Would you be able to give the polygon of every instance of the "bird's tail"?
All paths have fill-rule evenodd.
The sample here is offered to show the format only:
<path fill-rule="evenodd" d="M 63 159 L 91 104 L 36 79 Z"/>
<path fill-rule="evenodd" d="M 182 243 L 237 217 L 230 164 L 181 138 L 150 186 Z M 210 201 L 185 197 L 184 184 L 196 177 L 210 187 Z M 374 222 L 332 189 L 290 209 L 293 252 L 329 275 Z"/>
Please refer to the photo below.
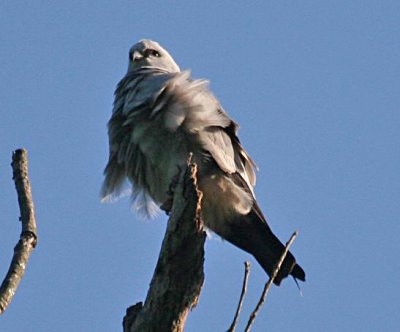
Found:
<path fill-rule="evenodd" d="M 270 277 L 283 252 L 286 248 L 277 237 L 272 232 L 261 212 L 256 204 L 249 214 L 230 224 L 230 236 L 223 236 L 230 242 L 253 255 Z M 275 285 L 280 285 L 281 281 L 289 275 L 291 275 L 297 280 L 305 281 L 305 271 L 297 264 L 293 255 L 289 251 L 274 281 Z"/>

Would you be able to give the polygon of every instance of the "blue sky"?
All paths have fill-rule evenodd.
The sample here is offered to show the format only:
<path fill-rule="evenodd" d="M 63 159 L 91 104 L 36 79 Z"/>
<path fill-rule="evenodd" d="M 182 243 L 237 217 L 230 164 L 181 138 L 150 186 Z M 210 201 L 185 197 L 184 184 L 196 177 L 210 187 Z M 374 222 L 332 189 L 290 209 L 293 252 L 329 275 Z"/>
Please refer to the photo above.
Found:
<path fill-rule="evenodd" d="M 284 243 L 296 228 L 301 232 L 292 249 L 308 276 L 301 296 L 291 279 L 273 288 L 252 331 L 370 331 L 399 329 L 400 273 L 399 245 L 400 139 L 400 3 L 396 1 L 306 1 L 232 2 L 156 1 L 142 2 L 120 1 L 3 1 L 0 5 L 0 175 L 1 190 L 0 253 L 0 277 L 5 276 L 20 230 L 17 201 L 10 166 L 12 150 L 21 147 L 28 148 L 31 179 L 39 229 L 39 244 L 32 256 L 25 276 L 12 303 L 0 320 L 0 331 L 120 331 L 126 307 L 144 299 L 157 259 L 167 220 L 163 215 L 152 221 L 138 220 L 129 209 L 129 199 L 123 199 L 114 204 L 101 204 L 98 195 L 108 151 L 106 124 L 110 116 L 115 85 L 126 72 L 129 47 L 141 38 L 153 38 L 167 48 L 182 68 L 191 68 L 194 77 L 210 79 L 212 89 L 230 115 L 241 125 L 240 139 L 259 166 L 256 192 L 258 200 L 274 231 Z M 224 331 L 231 323 L 240 291 L 245 259 L 252 262 L 249 288 L 239 325 L 242 330 L 266 280 L 265 274 L 251 256 L 214 237 L 206 242 L 205 282 L 198 306 L 189 316 L 186 331 Z"/>

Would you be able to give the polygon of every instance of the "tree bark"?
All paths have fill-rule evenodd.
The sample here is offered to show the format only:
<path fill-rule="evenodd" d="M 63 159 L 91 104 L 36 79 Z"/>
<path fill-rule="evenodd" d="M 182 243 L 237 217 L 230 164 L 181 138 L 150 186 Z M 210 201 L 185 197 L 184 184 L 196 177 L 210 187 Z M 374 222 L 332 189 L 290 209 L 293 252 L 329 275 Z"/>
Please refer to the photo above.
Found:
<path fill-rule="evenodd" d="M 30 183 L 28 175 L 28 170 L 27 151 L 24 149 L 20 149 L 13 152 L 12 160 L 13 176 L 17 193 L 20 210 L 20 219 L 22 226 L 20 238 L 14 249 L 14 254 L 7 274 L 0 287 L 0 315 L 4 312 L 10 303 L 24 274 L 30 256 L 37 243 L 36 223 L 31 191 Z"/>
<path fill-rule="evenodd" d="M 156 267 L 144 305 L 140 302 L 129 308 L 123 322 L 124 332 L 142 331 L 146 332 L 155 331 L 159 332 L 166 331 L 178 332 L 183 330 L 189 310 L 193 308 L 197 303 L 204 280 L 203 264 L 204 260 L 204 244 L 206 236 L 200 216 L 202 194 L 196 187 L 196 165 L 189 162 L 186 171 L 181 175 L 174 192 L 173 205 Z"/>

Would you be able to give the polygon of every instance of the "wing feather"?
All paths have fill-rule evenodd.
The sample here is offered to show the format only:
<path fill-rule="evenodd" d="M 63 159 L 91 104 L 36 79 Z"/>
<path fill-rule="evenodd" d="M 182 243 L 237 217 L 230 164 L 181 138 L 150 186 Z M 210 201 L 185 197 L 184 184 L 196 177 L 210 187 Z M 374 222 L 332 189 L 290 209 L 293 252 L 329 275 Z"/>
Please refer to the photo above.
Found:
<path fill-rule="evenodd" d="M 238 127 L 224 111 L 218 101 L 208 88 L 208 81 L 202 80 L 191 80 L 189 71 L 177 73 L 166 73 L 161 71 L 145 68 L 134 73 L 127 74 L 121 81 L 116 88 L 113 114 L 108 124 L 110 153 L 109 162 L 104 172 L 106 177 L 101 192 L 103 197 L 121 194 L 126 176 L 133 183 L 132 192 L 132 199 L 134 208 L 147 214 L 151 214 L 154 203 L 150 197 L 150 189 L 155 186 L 154 181 L 159 181 L 154 169 L 158 167 L 157 160 L 165 159 L 165 155 L 160 156 L 159 144 L 157 140 L 168 132 L 173 133 L 179 129 L 199 145 L 203 151 L 214 159 L 219 168 L 227 174 L 239 174 L 252 192 L 255 181 L 255 164 L 243 148 L 237 136 Z"/>

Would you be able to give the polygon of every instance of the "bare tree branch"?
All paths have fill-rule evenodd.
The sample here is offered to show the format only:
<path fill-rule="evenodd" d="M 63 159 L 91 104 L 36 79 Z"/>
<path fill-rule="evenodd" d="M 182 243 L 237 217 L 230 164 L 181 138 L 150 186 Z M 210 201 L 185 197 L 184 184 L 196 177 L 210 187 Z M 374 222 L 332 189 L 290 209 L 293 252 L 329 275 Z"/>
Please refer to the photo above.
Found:
<path fill-rule="evenodd" d="M 245 264 L 245 273 L 244 275 L 242 289 L 237 309 L 235 314 L 234 319 L 230 327 L 227 332 L 234 332 L 236 327 L 240 312 L 243 304 L 245 293 L 246 295 L 248 279 L 250 271 L 250 262 L 247 261 L 243 264 Z"/>
<path fill-rule="evenodd" d="M 270 288 L 275 278 L 278 273 L 285 258 L 288 252 L 290 247 L 296 238 L 298 234 L 298 231 L 295 231 L 287 243 L 285 249 L 280 258 L 273 272 L 265 286 L 262 294 L 258 303 L 255 309 L 251 314 L 244 332 L 249 332 L 254 321 L 261 307 L 265 301 Z"/>
<path fill-rule="evenodd" d="M 10 303 L 24 274 L 29 258 L 37 243 L 37 237 L 35 216 L 28 171 L 27 151 L 24 149 L 19 149 L 13 152 L 12 160 L 13 178 L 17 192 L 20 211 L 20 220 L 22 224 L 22 230 L 19 241 L 14 249 L 14 254 L 7 274 L 0 287 L 0 315 L 4 312 Z"/>
<path fill-rule="evenodd" d="M 197 167 L 189 162 L 188 166 L 175 189 L 172 212 L 167 227 L 157 264 L 144 305 L 140 302 L 129 308 L 123 322 L 124 332 L 143 331 L 168 331 L 178 332 L 183 331 L 184 326 L 189 310 L 197 304 L 199 295 L 204 281 L 203 265 L 204 261 L 204 244 L 206 236 L 200 216 L 201 202 L 201 192 L 197 191 L 196 180 Z"/>

